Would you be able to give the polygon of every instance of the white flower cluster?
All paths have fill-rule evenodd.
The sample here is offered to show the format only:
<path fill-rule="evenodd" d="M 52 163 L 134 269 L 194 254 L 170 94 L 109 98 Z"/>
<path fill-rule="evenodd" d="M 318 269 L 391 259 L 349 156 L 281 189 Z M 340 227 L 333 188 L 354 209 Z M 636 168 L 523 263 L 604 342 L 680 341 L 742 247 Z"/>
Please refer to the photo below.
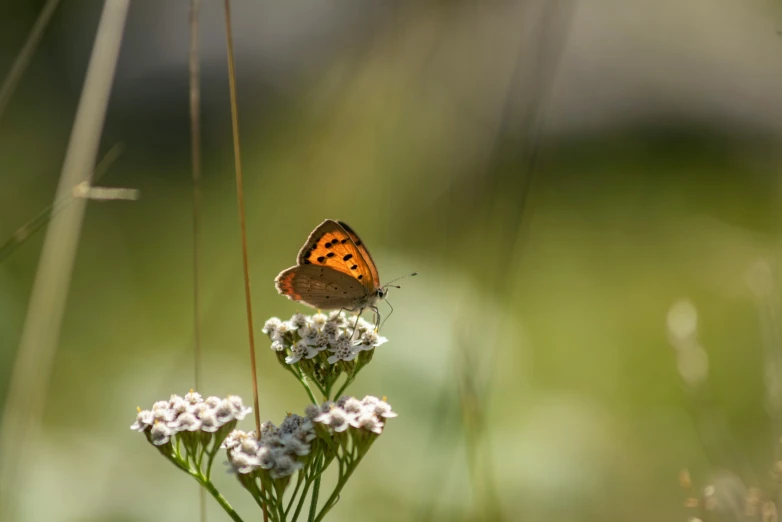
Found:
<path fill-rule="evenodd" d="M 242 419 L 251 412 L 251 408 L 245 407 L 240 396 L 229 396 L 224 399 L 212 396 L 203 399 L 199 393 L 191 391 L 183 397 L 173 394 L 168 401 L 158 401 L 153 405 L 151 410 L 139 410 L 136 421 L 130 428 L 139 432 L 148 432 L 149 439 L 154 445 L 159 446 L 168 443 L 171 436 L 181 432 L 191 432 L 202 431 L 208 433 L 212 433 L 229 423 Z"/>
<path fill-rule="evenodd" d="M 271 348 L 278 352 L 289 353 L 285 358 L 286 364 L 293 364 L 303 359 L 312 359 L 322 352 L 328 352 L 327 362 L 332 365 L 339 361 L 351 361 L 362 351 L 368 351 L 387 342 L 386 338 L 378 335 L 372 324 L 362 318 L 350 319 L 342 312 L 334 312 L 328 316 L 319 313 L 308 317 L 298 312 L 288 321 L 282 321 L 275 317 L 268 320 L 262 330 L 272 341 Z"/>
<path fill-rule="evenodd" d="M 241 474 L 248 474 L 260 469 L 268 471 L 271 478 L 276 479 L 287 477 L 291 475 L 303 466 L 300 458 L 310 454 L 310 442 L 317 437 L 311 419 L 290 414 L 278 428 L 272 422 L 264 422 L 261 427 L 262 436 L 259 442 L 255 431 L 247 433 L 240 430 L 235 430 L 228 435 L 221 447 L 227 449 L 229 461 L 235 470 Z"/>
<path fill-rule="evenodd" d="M 385 419 L 396 417 L 396 413 L 392 411 L 391 406 L 385 401 L 373 396 L 366 396 L 362 401 L 352 397 L 342 396 L 336 403 L 328 401 L 320 406 L 312 405 L 308 406 L 306 411 L 307 415 L 317 426 L 325 428 L 329 433 L 338 433 L 343 432 L 351 428 L 368 431 L 380 435 L 383 429 Z"/>

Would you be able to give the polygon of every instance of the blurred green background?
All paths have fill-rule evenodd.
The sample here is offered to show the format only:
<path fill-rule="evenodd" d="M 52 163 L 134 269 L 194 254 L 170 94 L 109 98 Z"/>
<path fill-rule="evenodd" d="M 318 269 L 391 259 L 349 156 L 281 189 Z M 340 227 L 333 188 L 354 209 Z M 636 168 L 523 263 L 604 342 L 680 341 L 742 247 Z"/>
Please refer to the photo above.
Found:
<path fill-rule="evenodd" d="M 780 316 L 777 285 L 782 115 L 782 9 L 772 2 L 657 1 L 399 2 L 233 1 L 238 87 L 262 417 L 279 423 L 287 412 L 302 412 L 308 400 L 297 383 L 278 367 L 259 329 L 267 318 L 307 311 L 278 295 L 271 281 L 291 264 L 310 230 L 327 217 L 347 221 L 370 247 L 383 280 L 419 271 L 389 295 L 395 311 L 382 330 L 389 339 L 351 389 L 352 395 L 385 395 L 398 413 L 341 496 L 332 520 L 566 520 L 605 521 L 684 520 L 700 512 L 686 509 L 678 471 L 690 468 L 696 492 L 716 484 L 718 520 L 742 519 L 748 488 L 761 488 L 763 500 L 775 500 L 778 452 Z M 198 514 L 197 487 L 128 429 L 137 408 L 193 387 L 192 193 L 188 109 L 188 1 L 132 2 L 99 156 L 120 142 L 124 149 L 99 184 L 139 189 L 140 201 L 89 202 L 54 367 L 41 431 L 31 442 L 34 451 L 19 482 L 20 520 L 106 521 L 195 520 Z M 251 397 L 221 2 L 203 2 L 201 22 L 203 164 L 202 267 L 203 394 Z M 0 244 L 52 201 L 102 5 L 101 1 L 62 1 L 14 97 L 0 119 Z M 4 402 L 44 235 L 39 232 L 0 263 L 0 405 Z M 0 4 L 0 77 L 8 72 L 44 2 L 12 0 Z M 667 323 L 671 306 L 683 299 L 697 309 L 697 339 L 678 345 Z M 216 479 L 226 497 L 248 521 L 258 510 L 227 472 Z M 688 378 L 686 349 L 705 350 L 708 366 L 699 358 L 699 378 Z M 209 500 L 209 521 L 227 517 Z"/>

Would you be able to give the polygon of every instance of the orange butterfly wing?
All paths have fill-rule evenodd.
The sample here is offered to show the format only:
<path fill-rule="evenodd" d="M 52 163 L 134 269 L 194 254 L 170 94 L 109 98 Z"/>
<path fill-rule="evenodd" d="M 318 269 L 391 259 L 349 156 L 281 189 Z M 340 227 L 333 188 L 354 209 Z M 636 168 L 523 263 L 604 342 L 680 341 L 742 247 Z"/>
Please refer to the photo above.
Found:
<path fill-rule="evenodd" d="M 355 231 L 344 222 L 340 221 L 336 221 L 349 235 L 363 257 L 369 268 L 375 287 L 378 288 L 381 286 L 378 272 L 375 264 L 368 250 Z"/>
<path fill-rule="evenodd" d="M 301 266 L 318 266 L 327 267 L 346 274 L 359 282 L 365 290 L 366 295 L 373 294 L 379 286 L 377 271 L 371 257 L 364 246 L 363 250 L 364 254 L 351 235 L 342 225 L 332 220 L 324 220 L 310 235 L 298 255 L 297 264 Z M 358 236 L 353 233 L 354 237 L 358 240 Z M 362 244 L 359 239 L 358 244 Z"/>

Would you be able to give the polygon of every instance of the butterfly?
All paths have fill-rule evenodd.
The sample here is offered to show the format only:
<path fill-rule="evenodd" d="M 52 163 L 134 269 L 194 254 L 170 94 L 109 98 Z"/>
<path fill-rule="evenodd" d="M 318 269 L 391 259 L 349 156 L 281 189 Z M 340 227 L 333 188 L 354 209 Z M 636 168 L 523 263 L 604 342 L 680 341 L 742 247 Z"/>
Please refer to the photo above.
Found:
<path fill-rule="evenodd" d="M 379 326 L 380 315 L 376 304 L 387 296 L 387 285 L 381 286 L 376 266 L 368 250 L 354 230 L 344 222 L 327 219 L 317 226 L 309 236 L 298 254 L 296 265 L 281 272 L 275 279 L 275 285 L 279 293 L 290 299 L 324 311 L 340 309 L 360 314 L 366 309 L 372 310 L 376 319 L 375 327 Z"/>

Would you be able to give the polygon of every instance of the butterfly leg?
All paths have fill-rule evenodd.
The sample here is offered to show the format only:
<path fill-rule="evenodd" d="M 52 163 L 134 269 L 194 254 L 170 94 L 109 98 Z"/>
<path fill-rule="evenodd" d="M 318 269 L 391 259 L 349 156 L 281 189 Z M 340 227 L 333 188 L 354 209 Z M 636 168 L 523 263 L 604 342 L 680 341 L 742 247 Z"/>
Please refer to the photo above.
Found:
<path fill-rule="evenodd" d="M 351 334 L 351 341 L 355 336 L 355 335 L 357 328 L 358 322 L 365 308 L 361 308 L 358 312 L 356 317 L 356 321 L 354 325 L 353 331 Z"/>
<path fill-rule="evenodd" d="M 374 317 L 374 321 L 375 331 L 376 333 L 379 329 L 381 316 L 377 307 L 375 306 L 371 306 L 370 309 L 372 310 Z"/>

